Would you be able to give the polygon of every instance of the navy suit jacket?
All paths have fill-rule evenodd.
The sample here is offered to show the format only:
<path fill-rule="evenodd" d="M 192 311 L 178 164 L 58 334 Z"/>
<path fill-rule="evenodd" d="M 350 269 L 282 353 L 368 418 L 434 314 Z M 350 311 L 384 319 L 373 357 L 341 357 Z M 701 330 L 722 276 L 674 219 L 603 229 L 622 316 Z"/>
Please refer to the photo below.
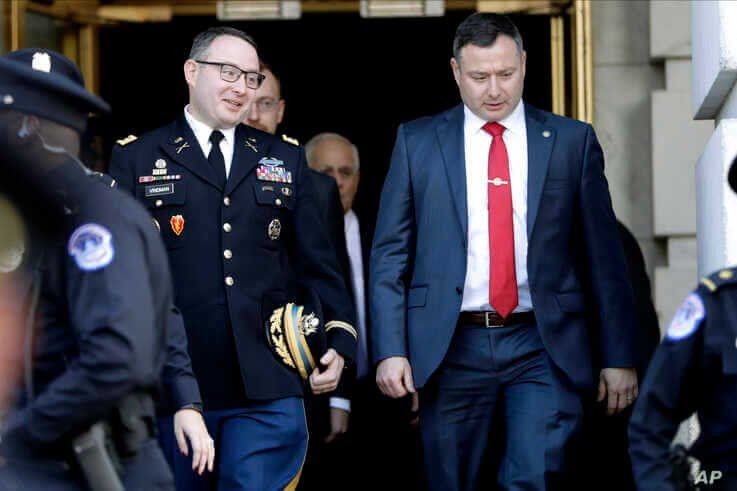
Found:
<path fill-rule="evenodd" d="M 603 153 L 591 125 L 561 117 L 525 105 L 528 151 L 527 270 L 538 327 L 547 352 L 578 389 L 591 389 L 596 381 L 592 360 L 596 354 L 604 367 L 635 367 L 633 299 L 604 171 Z M 443 360 L 455 330 L 461 306 L 467 266 L 468 228 L 463 126 L 464 116 L 463 104 L 445 112 L 400 125 L 390 167 L 384 186 L 371 256 L 369 294 L 373 327 L 373 351 L 375 363 L 392 356 L 409 357 L 416 386 L 422 387 Z M 599 322 L 587 322 L 586 312 L 593 301 Z"/>

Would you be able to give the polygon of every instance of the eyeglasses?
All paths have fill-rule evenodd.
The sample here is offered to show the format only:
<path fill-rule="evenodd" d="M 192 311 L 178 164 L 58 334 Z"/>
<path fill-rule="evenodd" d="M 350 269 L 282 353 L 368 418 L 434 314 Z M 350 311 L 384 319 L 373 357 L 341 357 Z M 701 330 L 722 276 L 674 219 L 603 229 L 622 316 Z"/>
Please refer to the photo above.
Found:
<path fill-rule="evenodd" d="M 268 113 L 273 112 L 277 110 L 279 106 L 279 100 L 271 98 L 265 98 L 256 100 L 253 104 L 255 104 L 259 112 Z"/>
<path fill-rule="evenodd" d="M 231 83 L 237 82 L 242 75 L 244 75 L 246 86 L 251 89 L 258 89 L 262 84 L 265 78 L 265 75 L 252 71 L 245 71 L 235 66 L 225 63 L 204 61 L 200 60 L 193 60 L 197 63 L 216 66 L 220 67 L 220 76 L 222 80 Z"/>

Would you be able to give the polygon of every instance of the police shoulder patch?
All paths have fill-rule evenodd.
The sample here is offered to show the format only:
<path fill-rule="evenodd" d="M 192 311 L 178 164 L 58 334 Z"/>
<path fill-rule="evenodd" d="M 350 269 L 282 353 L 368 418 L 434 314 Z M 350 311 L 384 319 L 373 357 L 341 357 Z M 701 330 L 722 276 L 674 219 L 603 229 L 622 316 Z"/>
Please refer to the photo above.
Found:
<path fill-rule="evenodd" d="M 68 242 L 68 254 L 73 257 L 78 267 L 85 271 L 94 271 L 107 267 L 112 261 L 115 254 L 112 236 L 108 229 L 100 225 L 92 223 L 88 223 L 78 227 L 72 234 Z"/>
<path fill-rule="evenodd" d="M 137 140 L 136 136 L 132 134 L 122 139 L 117 140 L 117 144 L 121 146 L 125 146 Z"/>
<path fill-rule="evenodd" d="M 299 143 L 297 139 L 290 137 L 284 134 L 282 134 L 282 140 L 286 142 L 295 146 L 299 146 Z"/>
<path fill-rule="evenodd" d="M 703 302 L 698 293 L 691 293 L 685 300 L 675 315 L 667 329 L 666 334 L 666 338 L 673 341 L 681 340 L 689 336 L 698 329 L 705 316 L 705 310 Z"/>

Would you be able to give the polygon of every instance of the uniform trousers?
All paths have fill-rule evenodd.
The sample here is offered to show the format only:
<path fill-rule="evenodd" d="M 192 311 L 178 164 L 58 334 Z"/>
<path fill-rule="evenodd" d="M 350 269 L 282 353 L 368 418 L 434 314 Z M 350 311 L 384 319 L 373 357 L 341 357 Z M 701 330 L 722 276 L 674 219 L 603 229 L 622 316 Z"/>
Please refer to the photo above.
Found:
<path fill-rule="evenodd" d="M 0 466 L 0 490 L 5 491 L 87 491 L 88 487 L 76 466 L 62 460 L 40 459 L 18 459 L 7 457 Z M 174 481 L 170 470 L 155 439 L 151 439 L 144 443 L 135 457 L 122 461 L 122 483 L 126 491 L 175 491 Z"/>
<path fill-rule="evenodd" d="M 173 417 L 159 418 L 159 424 L 161 445 L 174 473 L 177 491 L 278 491 L 295 489 L 306 455 L 308 439 L 303 400 L 297 396 L 269 401 L 251 401 L 244 407 L 236 409 L 204 411 L 204 418 L 210 434 L 215 441 L 216 468 L 214 473 L 205 472 L 201 477 L 193 471 L 191 450 L 186 458 L 179 452 L 174 434 Z"/>
<path fill-rule="evenodd" d="M 478 489 L 495 489 L 488 481 L 496 481 L 502 489 L 534 491 L 567 489 L 573 476 L 569 472 L 580 435 L 583 413 L 581 398 L 562 373 L 551 361 L 544 348 L 536 325 L 530 323 L 490 328 L 473 325 L 458 325 L 447 354 L 438 370 L 420 391 L 420 421 L 428 486 L 431 491 L 470 491 Z"/>

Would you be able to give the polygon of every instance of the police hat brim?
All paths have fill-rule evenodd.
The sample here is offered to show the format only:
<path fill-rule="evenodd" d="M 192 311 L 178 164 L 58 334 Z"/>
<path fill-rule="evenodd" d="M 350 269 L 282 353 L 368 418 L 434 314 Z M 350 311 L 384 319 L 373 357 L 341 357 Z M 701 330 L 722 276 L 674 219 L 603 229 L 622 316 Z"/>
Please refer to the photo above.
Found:
<path fill-rule="evenodd" d="M 730 166 L 728 173 L 728 182 L 732 190 L 737 193 L 737 157 L 735 157 Z"/>
<path fill-rule="evenodd" d="M 82 132 L 85 127 L 89 113 L 105 114 L 110 112 L 110 107 L 105 101 L 89 92 L 68 78 L 37 70 L 10 59 L 0 58 L 0 109 L 10 109 L 47 119 Z"/>

